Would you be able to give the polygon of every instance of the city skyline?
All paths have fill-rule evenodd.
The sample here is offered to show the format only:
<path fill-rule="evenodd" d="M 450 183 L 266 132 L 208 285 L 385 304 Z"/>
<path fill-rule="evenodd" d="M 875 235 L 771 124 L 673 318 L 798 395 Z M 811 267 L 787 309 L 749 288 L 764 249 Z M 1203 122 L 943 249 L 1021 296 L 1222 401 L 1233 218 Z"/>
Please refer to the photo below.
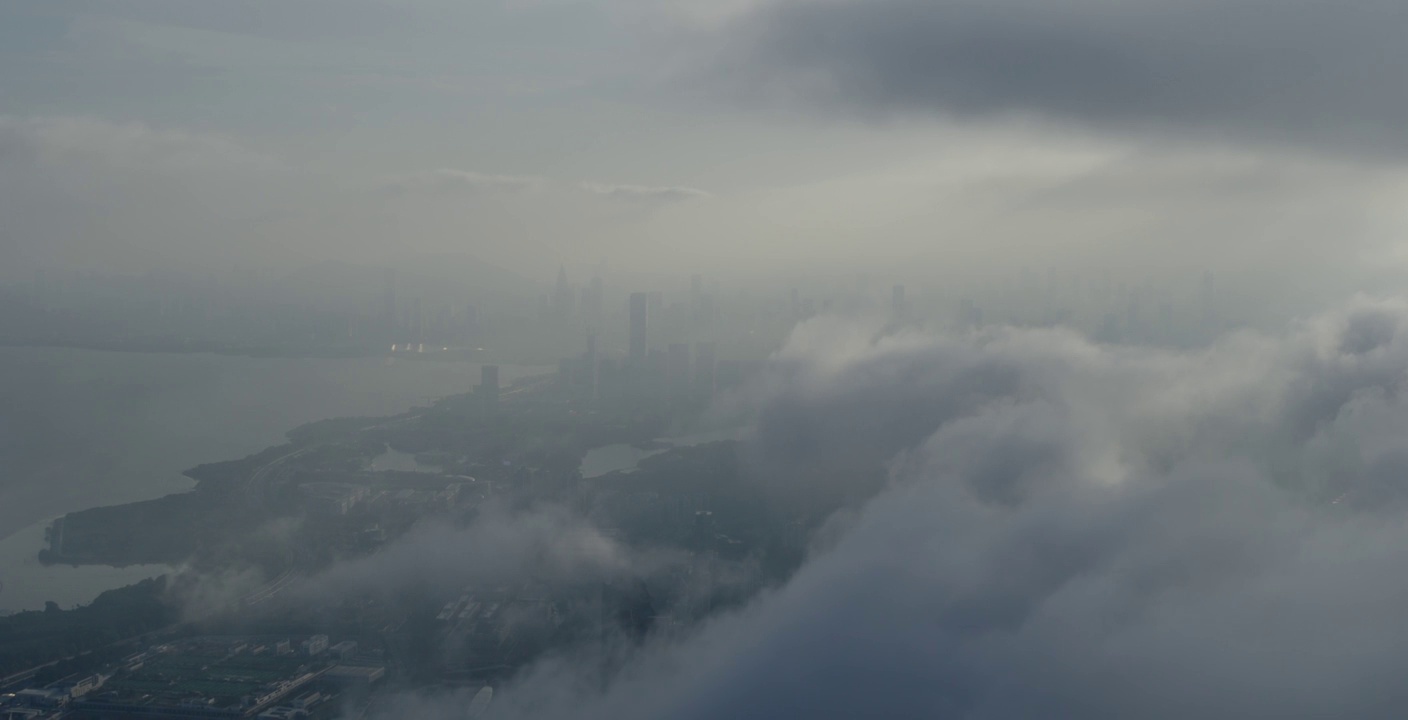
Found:
<path fill-rule="evenodd" d="M 1408 3 L 1387 1 L 1180 0 L 52 0 L 0 4 L 0 720 L 592 720 L 1386 718 L 1407 715 L 1408 487 L 1408 84 Z"/>

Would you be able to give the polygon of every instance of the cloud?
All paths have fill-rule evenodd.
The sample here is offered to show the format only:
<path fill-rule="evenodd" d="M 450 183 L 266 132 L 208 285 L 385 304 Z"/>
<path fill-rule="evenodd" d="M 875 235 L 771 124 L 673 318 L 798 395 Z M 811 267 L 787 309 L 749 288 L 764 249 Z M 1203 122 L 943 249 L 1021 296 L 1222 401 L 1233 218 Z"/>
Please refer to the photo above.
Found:
<path fill-rule="evenodd" d="M 617 578 L 651 570 L 671 560 L 668 555 L 636 551 L 603 534 L 598 528 L 561 507 L 542 507 L 520 513 L 492 503 L 481 510 L 473 521 L 463 528 L 444 523 L 423 524 L 370 556 L 339 563 L 310 580 L 299 594 L 341 596 L 353 593 L 395 593 L 408 586 L 429 583 L 448 591 L 473 583 L 491 585 L 515 581 L 534 581 L 552 584 Z"/>
<path fill-rule="evenodd" d="M 585 182 L 579 186 L 586 192 L 611 199 L 648 204 L 673 203 L 712 198 L 710 193 L 694 188 L 678 186 L 644 186 L 640 185 Z"/>
<path fill-rule="evenodd" d="M 1408 53 L 1395 32 L 1408 21 L 1408 6 L 1387 0 L 1360 0 L 1336 4 L 1266 0 L 1195 0 L 1173 3 L 1144 0 L 1116 5 L 1096 0 L 1006 0 L 978 3 L 949 0 L 779 0 L 736 18 L 713 36 L 713 71 L 727 86 L 757 99 L 798 98 L 862 114 L 937 113 L 964 118 L 1031 115 L 1105 129 L 1165 131 L 1254 142 L 1279 141 L 1335 149 L 1408 149 L 1397 132 L 1408 118 L 1404 79 L 1393 70 L 1408 61 Z"/>
<path fill-rule="evenodd" d="M 218 135 L 159 129 L 139 122 L 115 123 L 81 117 L 21 117 L 0 115 L 0 156 L 12 162 L 21 161 L 50 164 L 73 163 L 91 163 L 131 170 L 140 168 L 148 171 L 175 172 L 198 170 L 228 171 L 232 169 L 271 171 L 287 169 L 278 158 L 243 146 L 233 139 Z"/>
<path fill-rule="evenodd" d="M 116 123 L 81 117 L 0 117 L 0 212 L 7 220 L 0 242 L 14 268 L 63 264 L 121 272 L 251 256 L 258 252 L 271 260 L 288 257 L 280 243 L 263 241 L 257 219 L 288 208 L 310 195 L 304 174 L 278 158 L 218 134 L 189 132 L 136 123 Z"/>
<path fill-rule="evenodd" d="M 456 195 L 519 194 L 534 191 L 555 191 L 560 200 L 578 193 L 631 203 L 650 204 L 676 203 L 713 197 L 709 192 L 693 188 L 680 186 L 652 186 L 612 183 L 584 182 L 573 185 L 554 182 L 537 176 L 487 174 L 455 169 L 438 169 L 395 178 L 381 188 L 382 192 L 392 196 L 413 195 Z"/>
<path fill-rule="evenodd" d="M 540 187 L 544 181 L 540 178 L 528 176 L 485 174 L 476 172 L 452 169 L 439 169 L 412 174 L 392 180 L 382 187 L 383 192 L 392 196 L 411 195 L 432 195 L 506 193 L 524 193 Z"/>
<path fill-rule="evenodd" d="M 1113 718 L 1390 716 L 1408 699 L 1399 679 L 1408 662 L 1408 633 L 1397 620 L 1408 597 L 1408 559 L 1404 559 L 1408 420 L 1408 302 L 1359 300 L 1277 335 L 1235 334 L 1202 351 L 1181 353 L 1094 345 L 1065 331 L 996 329 L 959 338 L 920 334 L 884 335 L 834 319 L 809 322 L 769 366 L 756 439 L 765 453 L 802 458 L 857 452 L 891 456 L 890 483 L 785 585 L 738 612 L 705 624 L 682 641 L 647 647 L 601 692 L 574 685 L 570 669 L 545 667 L 496 693 L 494 717 L 758 718 L 795 717 Z"/>
<path fill-rule="evenodd" d="M 212 268 L 298 267 L 329 258 L 374 265 L 413 252 L 463 251 L 467 235 L 491 261 L 530 266 L 545 253 L 557 254 L 561 236 L 595 232 L 619 239 L 624 221 L 602 211 L 598 195 L 572 183 L 526 174 L 496 174 L 448 167 L 394 176 L 349 174 L 313 163 L 299 164 L 222 134 L 80 117 L 21 117 L 0 115 L 0 214 L 6 218 L 0 244 L 8 262 L 0 265 L 0 278 L 29 278 L 35 268 L 99 269 L 116 273 L 141 273 L 155 268 L 207 272 Z M 609 196 L 659 202 L 695 191 L 628 187 Z"/>

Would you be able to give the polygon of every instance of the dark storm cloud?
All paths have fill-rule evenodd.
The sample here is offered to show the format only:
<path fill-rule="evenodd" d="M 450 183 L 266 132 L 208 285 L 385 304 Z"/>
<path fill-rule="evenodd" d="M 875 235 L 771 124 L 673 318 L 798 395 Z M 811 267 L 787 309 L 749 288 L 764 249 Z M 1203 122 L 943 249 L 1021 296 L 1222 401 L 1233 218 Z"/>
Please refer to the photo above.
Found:
<path fill-rule="evenodd" d="M 729 25 L 719 66 L 730 82 L 762 97 L 804 96 L 864 113 L 939 112 L 961 117 L 1026 114 L 1124 130 L 1167 129 L 1243 139 L 1295 141 L 1325 146 L 1405 148 L 1398 131 L 1408 119 L 1408 81 L 1398 70 L 1408 62 L 1408 48 L 1399 39 L 1408 22 L 1408 5 L 1390 0 L 1352 0 L 1341 4 L 1300 0 L 1190 0 L 1182 2 L 1079 0 L 785 0 L 766 4 Z"/>
<path fill-rule="evenodd" d="M 1408 305 L 1362 300 L 1276 337 L 1240 335 L 1196 354 L 1099 347 L 1062 331 L 996 330 L 960 339 L 914 334 L 886 337 L 825 320 L 805 325 L 769 370 L 758 437 L 761 452 L 801 458 L 877 451 L 876 433 L 895 433 L 890 485 L 784 586 L 742 611 L 703 626 L 683 642 L 649 648 L 602 693 L 586 691 L 562 668 L 540 670 L 503 691 L 492 717 L 762 718 L 797 717 L 1101 718 L 1388 717 L 1407 705 L 1408 632 L 1398 620 L 1408 596 L 1408 530 L 1402 522 L 1408 407 L 1396 391 L 1408 371 Z M 836 417 L 802 426 L 805 443 L 766 427 L 779 418 Z M 1001 369 L 991 379 L 973 372 L 985 366 Z"/>

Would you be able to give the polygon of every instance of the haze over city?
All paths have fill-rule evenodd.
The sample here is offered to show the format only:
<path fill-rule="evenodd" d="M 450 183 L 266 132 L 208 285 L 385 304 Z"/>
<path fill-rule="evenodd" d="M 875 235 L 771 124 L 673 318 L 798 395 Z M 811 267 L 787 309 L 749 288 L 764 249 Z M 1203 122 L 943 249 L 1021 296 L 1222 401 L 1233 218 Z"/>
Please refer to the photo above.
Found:
<path fill-rule="evenodd" d="M 0 718 L 797 717 L 1109 718 L 1394 716 L 1408 708 L 1404 529 L 1408 367 L 1408 188 L 1406 4 L 1387 2 L 1000 0 L 239 0 L 0 3 Z"/>

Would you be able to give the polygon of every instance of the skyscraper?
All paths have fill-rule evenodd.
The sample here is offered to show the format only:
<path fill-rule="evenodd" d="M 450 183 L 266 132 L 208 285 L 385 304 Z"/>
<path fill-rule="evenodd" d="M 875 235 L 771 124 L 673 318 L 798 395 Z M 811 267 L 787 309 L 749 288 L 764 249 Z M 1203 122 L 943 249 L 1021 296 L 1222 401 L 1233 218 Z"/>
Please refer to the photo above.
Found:
<path fill-rule="evenodd" d="M 587 340 L 587 348 L 584 361 L 586 375 L 585 383 L 589 399 L 595 400 L 598 396 L 599 366 L 597 351 L 597 338 L 596 334 L 589 334 Z"/>
<path fill-rule="evenodd" d="M 666 369 L 666 383 L 668 395 L 673 399 L 683 399 L 688 397 L 691 382 L 690 367 L 690 345 L 686 343 L 671 343 L 668 349 Z"/>
<path fill-rule="evenodd" d="M 382 322 L 387 342 L 394 343 L 396 339 L 397 311 L 396 306 L 396 271 L 388 267 L 384 272 L 384 292 L 382 312 Z"/>
<path fill-rule="evenodd" d="M 697 342 L 695 346 L 694 369 L 694 383 L 696 397 L 706 401 L 712 398 L 715 388 L 716 356 L 715 344 L 711 342 Z"/>
<path fill-rule="evenodd" d="M 466 345 L 472 347 L 477 338 L 479 322 L 477 308 L 475 304 L 469 303 L 465 307 L 461 323 L 461 329 L 463 341 Z"/>
<path fill-rule="evenodd" d="M 557 320 L 566 320 L 571 314 L 573 293 L 568 281 L 564 268 L 560 267 L 552 300 L 553 312 Z"/>
<path fill-rule="evenodd" d="M 638 367 L 643 366 L 647 355 L 646 335 L 648 318 L 648 294 L 641 292 L 636 292 L 629 295 L 629 360 Z"/>

